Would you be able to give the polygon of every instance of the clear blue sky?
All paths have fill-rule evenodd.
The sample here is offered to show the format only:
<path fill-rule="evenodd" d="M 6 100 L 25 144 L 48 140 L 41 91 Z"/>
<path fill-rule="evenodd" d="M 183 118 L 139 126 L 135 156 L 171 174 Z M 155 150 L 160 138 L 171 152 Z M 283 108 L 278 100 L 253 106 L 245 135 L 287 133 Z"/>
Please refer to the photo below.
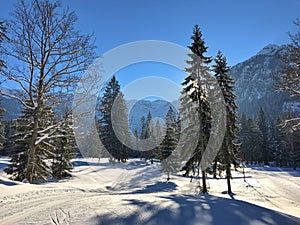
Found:
<path fill-rule="evenodd" d="M 208 47 L 208 55 L 215 56 L 219 48 L 228 59 L 229 65 L 233 65 L 247 59 L 255 54 L 262 48 L 268 44 L 283 44 L 289 42 L 287 32 L 294 29 L 292 21 L 300 17 L 300 0 L 180 0 L 75 0 L 63 0 L 63 5 L 67 5 L 76 12 L 78 19 L 77 28 L 86 33 L 94 33 L 96 38 L 97 52 L 100 55 L 113 48 L 126 43 L 141 40 L 161 40 L 173 42 L 183 46 L 189 45 L 193 26 L 198 23 L 202 31 Z M 13 8 L 13 4 L 16 0 L 5 1 L 0 0 L 0 19 L 5 19 Z"/>

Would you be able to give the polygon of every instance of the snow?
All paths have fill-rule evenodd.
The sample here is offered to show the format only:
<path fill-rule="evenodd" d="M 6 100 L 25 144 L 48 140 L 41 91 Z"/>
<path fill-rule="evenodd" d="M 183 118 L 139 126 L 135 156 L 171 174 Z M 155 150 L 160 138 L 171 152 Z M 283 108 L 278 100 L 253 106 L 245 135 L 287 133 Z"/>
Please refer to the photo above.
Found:
<path fill-rule="evenodd" d="M 282 50 L 282 46 L 274 45 L 275 44 L 270 44 L 268 45 L 258 52 L 257 55 L 272 55 L 279 51 L 281 48 Z"/>
<path fill-rule="evenodd" d="M 0 224 L 95 224 L 104 225 L 117 224 L 132 225 L 145 224 L 166 225 L 170 224 L 191 225 L 282 225 L 300 224 L 300 170 L 295 171 L 287 168 L 283 169 L 272 167 L 252 167 L 246 168 L 246 182 L 244 182 L 242 173 L 238 171 L 233 172 L 232 188 L 235 194 L 231 195 L 226 194 L 226 179 L 215 180 L 208 178 L 209 194 L 197 194 L 198 179 L 194 179 L 190 184 L 190 178 L 184 178 L 180 174 L 171 176 L 171 180 L 167 183 L 166 176 L 160 173 L 160 165 L 157 161 L 153 164 L 137 159 L 131 159 L 125 164 L 110 164 L 107 159 L 87 159 L 79 158 L 74 160 L 73 178 L 57 182 L 35 185 L 11 181 L 3 171 L 8 162 L 9 158 L 0 158 Z"/>

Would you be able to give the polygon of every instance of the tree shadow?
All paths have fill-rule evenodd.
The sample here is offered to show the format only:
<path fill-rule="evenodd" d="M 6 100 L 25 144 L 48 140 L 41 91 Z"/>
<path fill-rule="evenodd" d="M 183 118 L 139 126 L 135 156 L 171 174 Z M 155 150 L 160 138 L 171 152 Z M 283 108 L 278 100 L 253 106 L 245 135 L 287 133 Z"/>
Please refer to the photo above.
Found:
<path fill-rule="evenodd" d="M 0 170 L 2 170 L 7 167 L 8 167 L 8 163 L 4 163 L 0 162 Z"/>
<path fill-rule="evenodd" d="M 129 214 L 116 216 L 114 213 L 97 215 L 93 220 L 96 224 L 107 225 L 121 224 L 124 225 L 140 225 L 138 224 L 153 225 L 249 225 L 253 224 L 266 225 L 300 225 L 300 218 L 298 218 L 242 201 L 224 198 L 208 195 L 190 196 L 192 195 L 171 195 L 164 197 L 152 197 L 147 200 L 133 199 L 123 199 L 123 203 L 121 206 L 130 208 Z"/>
<path fill-rule="evenodd" d="M 0 184 L 7 186 L 14 186 L 19 184 L 13 181 L 8 180 L 4 180 L 0 178 Z"/>
<path fill-rule="evenodd" d="M 156 182 L 158 183 L 146 185 L 146 187 L 142 189 L 131 192 L 128 194 L 147 194 L 152 193 L 165 192 L 169 192 L 173 191 L 177 189 L 177 185 L 175 183 L 171 182 Z"/>

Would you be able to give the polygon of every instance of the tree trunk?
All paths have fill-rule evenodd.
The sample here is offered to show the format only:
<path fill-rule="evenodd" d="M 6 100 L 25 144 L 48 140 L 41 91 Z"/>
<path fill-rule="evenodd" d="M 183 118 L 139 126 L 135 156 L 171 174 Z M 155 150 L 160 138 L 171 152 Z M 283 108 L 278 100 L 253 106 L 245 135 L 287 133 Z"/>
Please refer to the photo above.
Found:
<path fill-rule="evenodd" d="M 216 158 L 213 165 L 213 178 L 216 179 L 217 177 L 217 162 L 218 162 Z"/>
<path fill-rule="evenodd" d="M 231 165 L 230 163 L 226 165 L 226 175 L 228 190 L 228 194 L 231 194 L 232 193 L 231 186 L 231 181 L 230 183 L 231 175 L 231 167 L 230 169 Z"/>
<path fill-rule="evenodd" d="M 203 186 L 202 193 L 207 193 L 206 178 L 206 174 L 205 170 L 202 170 L 202 184 Z"/>
<path fill-rule="evenodd" d="M 28 157 L 26 169 L 26 179 L 27 179 L 29 183 L 33 183 L 34 171 L 35 164 L 34 160 L 36 152 L 36 147 L 35 143 L 37 139 L 38 131 L 38 108 L 35 108 L 34 117 L 34 126 L 33 126 L 31 142 L 28 151 Z"/>

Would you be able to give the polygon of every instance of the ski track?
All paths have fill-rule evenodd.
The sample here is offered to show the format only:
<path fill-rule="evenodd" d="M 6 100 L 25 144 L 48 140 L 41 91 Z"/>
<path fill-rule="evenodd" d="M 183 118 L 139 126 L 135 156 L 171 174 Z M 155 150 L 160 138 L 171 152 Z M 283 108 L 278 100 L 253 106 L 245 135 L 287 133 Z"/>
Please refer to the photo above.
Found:
<path fill-rule="evenodd" d="M 298 182 L 297 184 L 289 178 L 290 176 L 287 172 L 280 169 L 281 168 L 275 168 L 279 171 L 273 172 L 271 177 L 269 171 L 262 167 L 260 167 L 257 172 L 251 171 L 252 174 L 255 174 L 254 178 L 260 186 L 256 187 L 250 184 L 251 188 L 255 191 L 262 200 L 271 204 L 274 209 L 300 217 L 300 202 L 299 204 L 300 196 L 300 191 L 291 191 L 290 187 L 293 186 L 293 190 L 300 189 Z M 282 202 L 286 203 L 282 207 Z M 286 205 L 290 205 L 287 209 Z"/>
<path fill-rule="evenodd" d="M 78 224 L 102 224 L 101 215 L 111 215 L 112 218 L 117 218 L 134 213 L 139 224 L 144 224 L 144 221 L 148 221 L 150 217 L 147 208 L 147 204 L 154 204 L 157 209 L 165 207 L 172 207 L 170 202 L 156 202 L 154 201 L 168 194 L 164 191 L 155 193 L 152 195 L 147 194 L 147 192 L 139 194 L 133 194 L 135 190 L 142 190 L 148 184 L 154 184 L 162 181 L 162 177 L 155 177 L 155 173 L 158 168 L 150 166 L 148 168 L 131 166 L 111 167 L 108 174 L 113 173 L 113 176 L 105 179 L 96 175 L 86 178 L 89 174 L 87 170 L 76 179 L 83 179 L 85 186 L 75 185 L 77 181 L 68 183 L 63 183 L 63 188 L 56 184 L 52 187 L 43 187 L 41 184 L 40 188 L 32 191 L 4 196 L 0 196 L 0 225 L 31 224 L 63 225 Z M 298 176 L 291 178 L 290 174 L 284 171 L 271 172 L 263 168 L 249 169 L 245 175 L 251 175 L 251 178 L 247 178 L 246 187 L 244 182 L 237 179 L 235 184 L 245 188 L 237 190 L 237 199 L 251 201 L 260 205 L 269 207 L 295 216 L 300 217 L 300 192 L 290 191 L 299 189 Z M 186 178 L 180 182 L 177 190 L 171 194 L 175 193 L 180 195 L 189 194 L 195 188 Z M 133 199 L 144 203 L 140 206 L 126 203 Z M 96 185 L 92 183 L 88 185 L 86 184 L 89 180 L 94 181 L 100 182 Z M 145 182 L 137 182 L 135 178 L 138 178 L 143 180 Z M 219 181 L 211 180 L 213 186 Z M 148 171 L 150 175 L 142 173 Z M 96 217 L 101 221 L 94 221 Z M 148 200 L 151 195 L 151 201 Z"/>

